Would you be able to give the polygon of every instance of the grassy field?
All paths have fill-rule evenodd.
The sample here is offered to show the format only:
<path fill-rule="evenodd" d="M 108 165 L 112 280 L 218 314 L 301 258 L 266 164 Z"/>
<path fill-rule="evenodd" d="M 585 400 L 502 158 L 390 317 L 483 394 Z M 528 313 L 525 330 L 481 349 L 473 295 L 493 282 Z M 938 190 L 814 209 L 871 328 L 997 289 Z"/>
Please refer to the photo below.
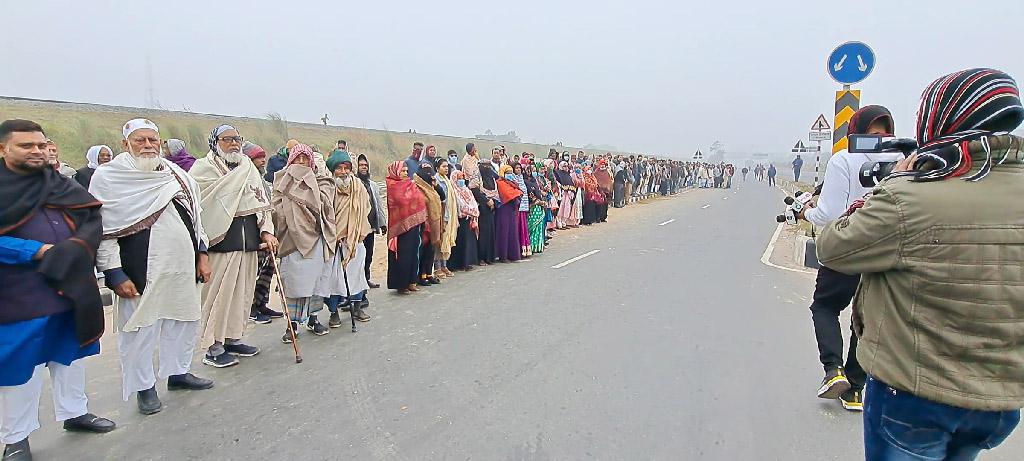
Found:
<path fill-rule="evenodd" d="M 346 139 L 351 153 L 364 153 L 369 157 L 374 174 L 379 177 L 388 162 L 407 157 L 414 142 L 419 141 L 427 145 L 434 145 L 442 157 L 450 148 L 455 150 L 462 156 L 467 142 L 474 142 L 482 156 L 489 156 L 490 149 L 500 143 L 458 137 L 332 126 L 287 122 L 272 116 L 262 119 L 87 104 L 16 99 L 0 97 L 0 120 L 19 118 L 34 120 L 42 125 L 48 134 L 59 146 L 62 160 L 77 168 L 85 164 L 84 154 L 91 145 L 105 144 L 114 148 L 115 153 L 121 152 L 121 127 L 129 119 L 145 116 L 159 125 L 162 139 L 178 138 L 186 142 L 190 153 L 197 157 L 205 156 L 208 151 L 207 139 L 211 130 L 223 122 L 237 127 L 245 138 L 262 146 L 271 154 L 283 146 L 287 140 L 293 138 L 310 145 L 318 145 L 324 154 L 332 150 L 337 139 Z M 551 146 L 522 143 L 503 143 L 509 155 L 528 152 L 545 157 Z M 574 152 L 582 149 L 570 147 L 557 148 Z M 605 153 L 600 151 L 588 150 L 588 153 Z"/>

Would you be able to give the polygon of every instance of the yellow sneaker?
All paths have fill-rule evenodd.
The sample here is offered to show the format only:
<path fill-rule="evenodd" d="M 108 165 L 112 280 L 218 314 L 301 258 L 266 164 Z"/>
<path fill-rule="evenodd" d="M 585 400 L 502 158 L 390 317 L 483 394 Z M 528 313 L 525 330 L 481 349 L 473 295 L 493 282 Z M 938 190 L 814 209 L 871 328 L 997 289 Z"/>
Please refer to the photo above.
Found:
<path fill-rule="evenodd" d="M 850 389 L 842 394 L 839 399 L 844 409 L 855 412 L 863 412 L 863 403 L 862 392 Z"/>

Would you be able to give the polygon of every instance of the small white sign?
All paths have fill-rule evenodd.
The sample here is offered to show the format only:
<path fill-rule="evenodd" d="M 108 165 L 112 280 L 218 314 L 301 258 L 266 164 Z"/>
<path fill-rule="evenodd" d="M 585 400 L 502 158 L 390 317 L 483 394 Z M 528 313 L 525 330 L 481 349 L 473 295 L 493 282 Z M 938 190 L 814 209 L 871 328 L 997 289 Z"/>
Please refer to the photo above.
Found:
<path fill-rule="evenodd" d="M 832 141 L 832 131 L 810 131 L 809 134 L 809 141 Z"/>

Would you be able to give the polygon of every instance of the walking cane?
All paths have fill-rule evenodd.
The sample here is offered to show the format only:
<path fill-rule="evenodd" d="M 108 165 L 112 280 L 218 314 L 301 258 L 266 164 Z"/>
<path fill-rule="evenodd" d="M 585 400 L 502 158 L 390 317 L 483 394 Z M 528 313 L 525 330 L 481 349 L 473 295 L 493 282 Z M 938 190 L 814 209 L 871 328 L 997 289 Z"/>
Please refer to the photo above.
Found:
<path fill-rule="evenodd" d="M 346 299 L 349 304 L 349 309 L 351 325 L 351 332 L 356 334 L 357 330 L 356 323 L 354 317 L 354 312 L 355 308 L 353 302 L 351 298 L 351 294 L 348 280 L 347 279 L 347 263 L 343 262 L 342 273 L 343 271 L 343 279 L 345 284 L 346 290 Z"/>
<path fill-rule="evenodd" d="M 276 259 L 277 259 L 275 254 L 268 251 L 272 263 L 274 267 L 275 276 L 277 280 L 279 288 L 278 292 L 282 303 L 287 324 L 287 328 L 292 340 L 293 347 L 296 363 L 302 363 L 303 360 L 300 352 L 296 334 L 295 333 L 291 316 L 284 293 L 285 290 Z"/>

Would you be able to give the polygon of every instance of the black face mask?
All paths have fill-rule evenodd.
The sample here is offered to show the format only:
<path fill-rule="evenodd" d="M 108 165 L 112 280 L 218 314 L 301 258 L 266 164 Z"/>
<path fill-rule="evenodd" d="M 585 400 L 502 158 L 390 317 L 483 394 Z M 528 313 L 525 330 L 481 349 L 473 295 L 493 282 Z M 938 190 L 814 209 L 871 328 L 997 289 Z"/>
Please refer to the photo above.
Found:
<path fill-rule="evenodd" d="M 432 181 L 434 174 L 433 168 L 422 167 L 418 170 L 417 175 L 425 181 L 430 182 Z"/>

